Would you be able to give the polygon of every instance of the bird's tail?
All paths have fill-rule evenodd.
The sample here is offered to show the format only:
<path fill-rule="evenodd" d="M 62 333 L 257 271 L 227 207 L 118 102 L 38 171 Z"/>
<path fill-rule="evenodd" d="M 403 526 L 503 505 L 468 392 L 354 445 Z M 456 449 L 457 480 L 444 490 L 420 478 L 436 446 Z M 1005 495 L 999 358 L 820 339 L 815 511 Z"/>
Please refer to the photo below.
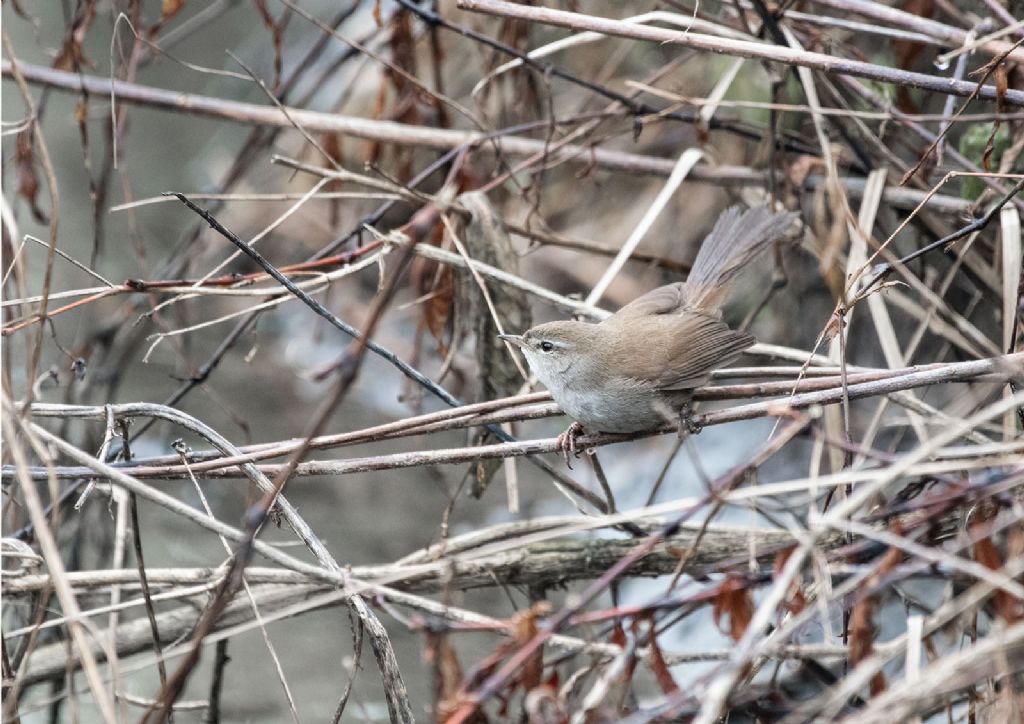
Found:
<path fill-rule="evenodd" d="M 734 280 L 740 272 L 777 241 L 784 239 L 798 214 L 791 212 L 772 212 L 766 206 L 756 207 L 743 212 L 737 205 L 724 212 L 704 241 L 696 257 L 686 283 L 688 306 L 712 312 L 717 311 L 725 301 Z"/>

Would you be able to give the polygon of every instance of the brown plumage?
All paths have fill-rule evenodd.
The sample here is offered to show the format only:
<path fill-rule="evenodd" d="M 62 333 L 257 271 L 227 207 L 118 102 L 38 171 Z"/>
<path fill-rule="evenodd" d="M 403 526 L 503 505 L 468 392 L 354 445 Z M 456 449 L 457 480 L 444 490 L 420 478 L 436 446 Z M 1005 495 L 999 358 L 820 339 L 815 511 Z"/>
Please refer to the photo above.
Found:
<path fill-rule="evenodd" d="M 695 389 L 708 381 L 713 370 L 731 363 L 756 341 L 753 336 L 732 330 L 721 319 L 720 310 L 738 274 L 769 247 L 784 237 L 797 215 L 793 213 L 774 213 L 761 206 L 744 212 L 734 206 L 723 214 L 700 248 L 687 281 L 664 286 L 644 294 L 598 325 L 573 321 L 553 322 L 535 326 L 520 337 L 506 334 L 505 338 L 520 347 L 534 372 L 566 413 L 593 431 L 630 432 L 653 428 L 677 417 Z"/>

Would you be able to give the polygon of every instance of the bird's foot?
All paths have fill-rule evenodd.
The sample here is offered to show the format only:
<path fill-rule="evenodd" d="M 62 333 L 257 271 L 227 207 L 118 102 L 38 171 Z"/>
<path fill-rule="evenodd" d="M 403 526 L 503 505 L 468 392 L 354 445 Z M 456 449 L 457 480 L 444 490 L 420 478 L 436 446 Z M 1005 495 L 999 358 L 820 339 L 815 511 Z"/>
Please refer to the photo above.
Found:
<path fill-rule="evenodd" d="M 685 403 L 680 410 L 680 416 L 678 432 L 680 439 L 684 438 L 688 434 L 697 434 L 702 431 L 703 425 L 697 421 L 695 411 L 691 403 Z"/>
<path fill-rule="evenodd" d="M 578 446 L 578 438 L 584 433 L 584 428 L 582 424 L 575 420 L 567 429 L 557 437 L 557 444 L 558 448 L 561 452 L 567 466 L 572 469 L 570 458 L 570 453 L 577 458 L 580 456 L 580 450 Z"/>

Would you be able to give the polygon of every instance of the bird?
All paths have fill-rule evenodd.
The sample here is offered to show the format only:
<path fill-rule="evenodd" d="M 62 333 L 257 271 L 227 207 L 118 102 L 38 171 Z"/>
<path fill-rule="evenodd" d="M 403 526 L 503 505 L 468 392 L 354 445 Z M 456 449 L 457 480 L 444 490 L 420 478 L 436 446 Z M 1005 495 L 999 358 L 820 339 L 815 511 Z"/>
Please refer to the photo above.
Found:
<path fill-rule="evenodd" d="M 576 321 L 554 321 L 534 326 L 520 335 L 506 334 L 498 336 L 520 349 L 534 375 L 544 384 L 559 407 L 575 421 L 557 440 L 567 465 L 570 453 L 579 457 L 577 439 L 585 430 L 612 433 L 633 433 L 652 429 L 678 419 L 680 431 L 698 432 L 690 406 L 694 390 L 708 383 L 713 371 L 731 363 L 757 341 L 753 335 L 732 329 L 722 318 L 721 309 L 737 276 L 770 247 L 787 237 L 799 214 L 759 206 L 744 210 L 736 205 L 722 213 L 700 247 L 686 281 L 669 284 L 647 292 L 599 323 Z"/>

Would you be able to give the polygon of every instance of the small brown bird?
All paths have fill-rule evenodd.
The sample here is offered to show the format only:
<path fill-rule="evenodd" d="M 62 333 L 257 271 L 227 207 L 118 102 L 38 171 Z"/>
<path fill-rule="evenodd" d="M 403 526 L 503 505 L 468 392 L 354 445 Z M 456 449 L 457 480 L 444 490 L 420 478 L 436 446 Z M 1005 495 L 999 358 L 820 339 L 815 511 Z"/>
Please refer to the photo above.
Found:
<path fill-rule="evenodd" d="M 689 405 L 694 390 L 708 382 L 712 371 L 734 361 L 757 340 L 751 335 L 733 330 L 721 318 L 720 310 L 737 275 L 775 242 L 785 237 L 798 214 L 788 212 L 774 213 L 762 206 L 743 212 L 735 206 L 723 213 L 702 245 L 686 281 L 663 286 L 646 293 L 598 324 L 562 320 L 534 326 L 522 335 L 502 335 L 504 339 L 520 347 L 535 375 L 543 382 L 563 411 L 577 421 L 558 439 L 567 463 L 569 452 L 578 455 L 576 440 L 585 427 L 593 431 L 625 433 L 651 429 L 671 419 L 694 431 Z"/>

